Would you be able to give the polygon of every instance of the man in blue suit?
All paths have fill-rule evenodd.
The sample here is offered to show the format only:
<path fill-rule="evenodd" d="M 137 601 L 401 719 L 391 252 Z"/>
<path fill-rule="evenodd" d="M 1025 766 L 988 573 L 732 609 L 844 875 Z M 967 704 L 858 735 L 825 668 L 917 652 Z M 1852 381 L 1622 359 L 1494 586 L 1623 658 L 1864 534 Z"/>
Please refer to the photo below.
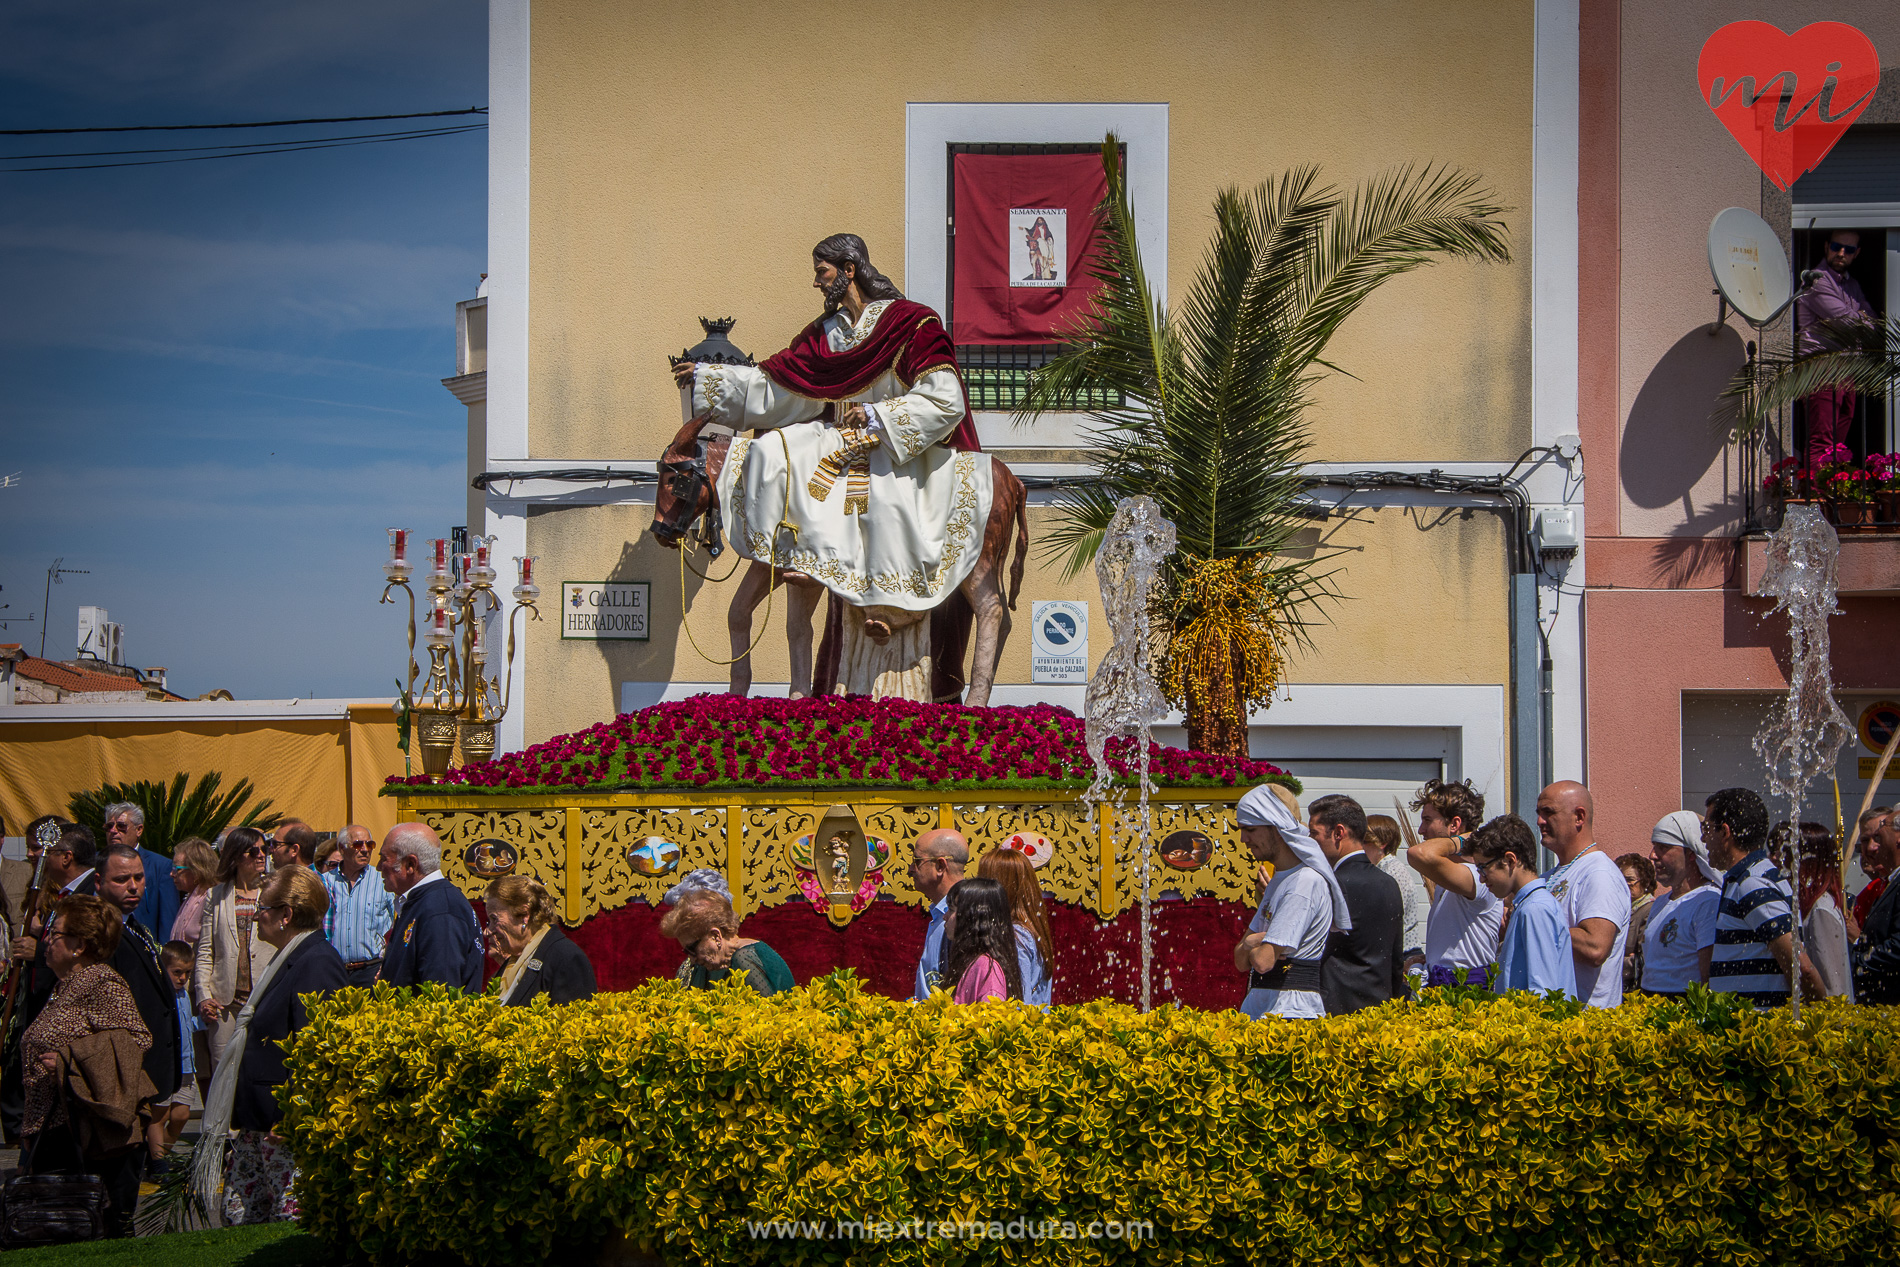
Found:
<path fill-rule="evenodd" d="M 441 843 L 433 830 L 423 823 L 405 823 L 392 828 L 383 841 L 377 867 L 386 888 L 398 898 L 400 909 L 390 935 L 378 979 L 398 987 L 437 982 L 478 994 L 482 987 L 483 946 L 480 930 L 468 899 L 441 872 Z"/>
<path fill-rule="evenodd" d="M 109 805 L 104 812 L 105 837 L 100 850 L 113 847 L 137 848 L 145 876 L 144 895 L 133 915 L 161 942 L 170 938 L 170 931 L 183 901 L 172 879 L 172 858 L 143 847 L 141 840 L 146 825 L 142 808 L 135 804 L 122 802 Z"/>

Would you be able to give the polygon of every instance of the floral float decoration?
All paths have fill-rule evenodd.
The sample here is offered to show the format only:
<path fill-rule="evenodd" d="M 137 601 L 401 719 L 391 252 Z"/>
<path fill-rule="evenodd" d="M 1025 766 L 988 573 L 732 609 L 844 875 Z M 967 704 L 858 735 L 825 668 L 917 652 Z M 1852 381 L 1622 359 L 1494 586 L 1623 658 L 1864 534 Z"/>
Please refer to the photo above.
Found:
<path fill-rule="evenodd" d="M 1081 717 L 1052 705 L 971 707 L 833 696 L 799 700 L 743 698 L 719 694 L 660 704 L 478 764 L 456 767 L 443 776 L 392 776 L 386 792 L 413 794 L 416 789 L 533 795 L 581 790 L 831 789 L 845 786 L 918 790 L 1085 788 L 1093 775 Z M 1246 787 L 1273 780 L 1297 787 L 1297 781 L 1267 761 L 1232 758 L 1151 743 L 1149 773 L 1158 787 Z M 1137 777 L 1134 740 L 1110 740 L 1107 755 L 1116 785 L 1129 786 Z"/>

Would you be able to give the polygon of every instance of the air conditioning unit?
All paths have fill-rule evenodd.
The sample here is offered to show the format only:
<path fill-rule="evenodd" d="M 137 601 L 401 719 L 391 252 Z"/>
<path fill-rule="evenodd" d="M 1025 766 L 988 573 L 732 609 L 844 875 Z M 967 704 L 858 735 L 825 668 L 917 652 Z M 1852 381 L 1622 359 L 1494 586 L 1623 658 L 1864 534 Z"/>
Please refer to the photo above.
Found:
<path fill-rule="evenodd" d="M 106 609 L 94 606 L 81 606 L 78 610 L 78 634 L 77 653 L 80 658 L 93 658 L 103 661 L 110 660 L 111 627 Z"/>

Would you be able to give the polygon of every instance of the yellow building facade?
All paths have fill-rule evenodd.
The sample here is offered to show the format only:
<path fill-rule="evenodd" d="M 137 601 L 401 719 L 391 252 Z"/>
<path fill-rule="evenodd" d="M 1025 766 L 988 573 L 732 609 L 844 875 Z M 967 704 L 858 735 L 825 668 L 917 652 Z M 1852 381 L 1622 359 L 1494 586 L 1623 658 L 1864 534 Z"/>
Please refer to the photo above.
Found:
<path fill-rule="evenodd" d="M 547 620 L 527 626 L 502 745 L 516 748 L 654 702 L 725 686 L 724 651 L 731 589 L 687 576 L 651 535 L 655 461 L 682 418 L 666 359 L 702 338 L 698 318 L 734 317 L 733 342 L 763 361 L 817 314 L 810 248 L 830 233 L 855 232 L 905 294 L 942 312 L 949 284 L 945 157 L 953 145 L 1097 145 L 1110 129 L 1123 140 L 1145 261 L 1160 293 L 1179 303 L 1202 260 L 1216 192 L 1315 162 L 1341 188 L 1402 164 L 1451 164 L 1477 173 L 1510 211 L 1511 264 L 1437 264 L 1387 284 L 1337 334 L 1311 416 L 1314 474 L 1385 473 L 1495 477 L 1541 445 L 1513 474 L 1535 505 L 1564 505 L 1582 472 L 1557 438 L 1574 431 L 1574 162 L 1548 164 L 1538 148 L 1574 135 L 1574 34 L 1550 5 L 1481 3 L 1313 5 L 1204 0 L 1033 7 L 961 0 L 929 13 L 897 3 L 720 3 L 692 11 L 631 0 L 493 0 L 491 4 L 490 271 L 479 297 L 460 306 L 460 361 L 447 384 L 470 411 L 470 524 L 496 537 L 496 556 L 535 555 Z M 1341 599 L 1292 666 L 1282 697 L 1255 718 L 1254 748 L 1321 787 L 1359 790 L 1375 810 L 1430 773 L 1472 778 L 1504 809 L 1527 690 L 1524 609 L 1513 612 L 1514 521 L 1495 496 L 1386 487 L 1360 488 L 1317 486 L 1311 548 L 1332 557 Z M 1058 702 L 1080 711 L 1082 688 L 1032 680 L 1031 603 L 1060 598 L 1088 604 L 1090 666 L 1110 645 L 1092 574 L 1069 578 L 1033 551 L 992 703 Z M 980 438 L 1025 478 L 1085 479 L 1090 468 L 1082 415 L 1044 417 L 1028 428 L 991 411 L 977 415 Z M 563 638 L 562 583 L 647 583 L 646 640 Z M 1576 710 L 1566 620 L 1547 585 L 1542 610 L 1558 666 L 1545 717 Z M 772 630 L 753 657 L 758 691 L 783 691 L 788 672 L 783 630 Z M 1539 313 L 1570 299 L 1563 357 L 1544 355 Z M 1052 493 L 1032 479 L 1031 541 L 1049 531 Z M 1554 214 L 1572 251 L 1540 249 L 1538 216 Z M 1537 71 L 1569 60 L 1570 97 Z"/>

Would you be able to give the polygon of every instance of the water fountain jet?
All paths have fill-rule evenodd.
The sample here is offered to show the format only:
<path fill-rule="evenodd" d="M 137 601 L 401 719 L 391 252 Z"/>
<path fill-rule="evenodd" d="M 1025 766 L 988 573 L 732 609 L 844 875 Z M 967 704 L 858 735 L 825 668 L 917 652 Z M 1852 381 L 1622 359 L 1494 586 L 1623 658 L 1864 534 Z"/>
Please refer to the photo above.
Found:
<path fill-rule="evenodd" d="M 1153 725 L 1166 716 L 1169 707 L 1148 666 L 1150 643 L 1149 602 L 1161 565 L 1176 547 L 1177 531 L 1150 497 L 1122 498 L 1098 548 L 1095 566 L 1113 644 L 1087 685 L 1085 696 L 1086 744 L 1095 768 L 1094 779 L 1082 798 L 1093 827 L 1098 806 L 1115 801 L 1106 747 L 1111 738 L 1128 737 L 1134 740 L 1139 794 L 1141 1010 L 1151 1009 L 1152 922 L 1152 828 L 1149 816 L 1150 793 L 1149 756 Z"/>
<path fill-rule="evenodd" d="M 1781 527 L 1769 535 L 1762 592 L 1775 598 L 1775 611 L 1787 613 L 1790 630 L 1789 688 L 1753 741 L 1754 749 L 1767 765 L 1769 793 L 1787 803 L 1792 831 L 1789 848 L 1790 884 L 1794 896 L 1793 945 L 1795 967 L 1791 975 L 1791 1015 L 1799 1022 L 1801 986 L 1799 966 L 1804 942 L 1800 903 L 1800 821 L 1806 790 L 1816 777 L 1833 769 L 1840 750 L 1855 732 L 1833 694 L 1828 618 L 1837 612 L 1838 536 L 1814 505 L 1790 503 Z"/>

